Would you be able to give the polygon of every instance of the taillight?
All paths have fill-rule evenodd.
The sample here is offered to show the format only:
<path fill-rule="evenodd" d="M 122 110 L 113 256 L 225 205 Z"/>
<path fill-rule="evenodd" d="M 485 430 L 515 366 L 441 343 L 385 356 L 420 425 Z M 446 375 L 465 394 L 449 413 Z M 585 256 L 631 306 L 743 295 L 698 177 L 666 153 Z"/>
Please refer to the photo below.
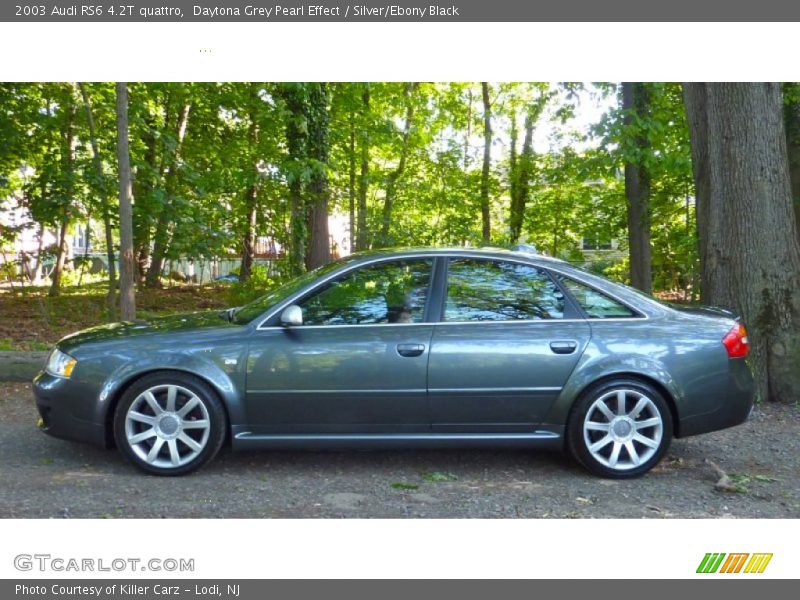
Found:
<path fill-rule="evenodd" d="M 749 349 L 749 344 L 745 327 L 742 323 L 737 322 L 734 326 L 725 336 L 722 341 L 727 351 L 729 358 L 744 358 L 748 355 Z"/>

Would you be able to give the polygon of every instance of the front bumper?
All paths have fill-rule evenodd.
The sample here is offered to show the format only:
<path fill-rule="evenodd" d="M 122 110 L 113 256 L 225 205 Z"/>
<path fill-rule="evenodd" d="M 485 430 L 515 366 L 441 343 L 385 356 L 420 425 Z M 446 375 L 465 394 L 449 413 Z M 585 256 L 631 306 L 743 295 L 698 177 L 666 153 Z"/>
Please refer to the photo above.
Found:
<path fill-rule="evenodd" d="M 40 371 L 33 380 L 33 389 L 37 407 L 40 417 L 38 425 L 43 432 L 58 438 L 81 442 L 86 442 L 101 447 L 108 447 L 104 424 L 83 418 L 80 414 L 81 407 L 85 406 L 87 399 L 83 396 L 70 379 L 54 376 L 44 371 Z"/>

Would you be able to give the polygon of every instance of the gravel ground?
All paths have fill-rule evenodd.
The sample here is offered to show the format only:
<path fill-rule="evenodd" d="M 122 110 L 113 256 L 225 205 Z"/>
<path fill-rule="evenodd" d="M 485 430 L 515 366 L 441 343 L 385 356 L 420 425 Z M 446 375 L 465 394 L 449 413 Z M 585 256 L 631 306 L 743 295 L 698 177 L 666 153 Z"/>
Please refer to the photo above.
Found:
<path fill-rule="evenodd" d="M 737 428 L 673 442 L 666 459 L 644 478 L 624 482 L 594 478 L 559 453 L 504 450 L 325 452 L 224 452 L 201 472 L 182 478 L 161 478 L 143 475 L 125 462 L 118 453 L 54 439 L 35 431 L 36 413 L 29 384 L 2 383 L 0 391 L 0 518 L 236 517 L 381 517 L 492 518 L 496 517 L 627 518 L 796 518 L 800 517 L 800 407 L 761 405 L 749 422 Z M 732 480 L 727 492 L 714 488 L 719 476 L 708 460 L 724 470 Z"/>

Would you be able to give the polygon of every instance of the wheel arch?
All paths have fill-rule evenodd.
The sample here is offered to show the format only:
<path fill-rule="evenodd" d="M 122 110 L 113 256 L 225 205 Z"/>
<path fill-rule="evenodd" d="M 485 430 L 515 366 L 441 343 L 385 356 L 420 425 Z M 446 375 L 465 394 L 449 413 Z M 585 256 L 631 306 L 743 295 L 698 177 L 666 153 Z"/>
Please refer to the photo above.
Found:
<path fill-rule="evenodd" d="M 674 437 L 680 437 L 679 428 L 680 421 L 678 417 L 677 406 L 675 399 L 673 395 L 666 385 L 653 376 L 633 371 L 619 371 L 621 372 L 610 373 L 593 380 L 586 382 L 575 394 L 566 418 L 565 423 L 569 423 L 571 417 L 579 400 L 592 388 L 610 381 L 621 379 L 636 380 L 640 381 L 653 387 L 659 392 L 666 402 L 669 408 L 672 421 Z"/>
<path fill-rule="evenodd" d="M 103 419 L 105 442 L 106 447 L 110 449 L 116 447 L 113 428 L 114 415 L 117 407 L 122 397 L 129 388 L 144 377 L 152 374 L 173 372 L 191 376 L 205 383 L 215 393 L 225 412 L 226 428 L 224 444 L 229 444 L 231 436 L 231 412 L 224 392 L 212 378 L 190 369 L 175 366 L 159 367 L 154 366 L 130 374 L 119 382 L 108 396 Z"/>
<path fill-rule="evenodd" d="M 663 397 L 669 407 L 673 423 L 673 437 L 681 437 L 680 416 L 686 405 L 683 382 L 676 379 L 670 369 L 660 361 L 652 357 L 638 354 L 616 355 L 601 352 L 590 343 L 580 360 L 549 410 L 543 423 L 566 428 L 575 405 L 591 386 L 616 378 L 632 378 L 653 386 Z"/>

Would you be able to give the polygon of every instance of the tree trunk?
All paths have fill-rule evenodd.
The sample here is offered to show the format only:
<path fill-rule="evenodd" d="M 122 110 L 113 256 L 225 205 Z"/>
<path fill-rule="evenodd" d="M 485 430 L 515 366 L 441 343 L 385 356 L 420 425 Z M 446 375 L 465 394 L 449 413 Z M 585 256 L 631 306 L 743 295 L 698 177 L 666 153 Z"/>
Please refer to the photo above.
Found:
<path fill-rule="evenodd" d="M 31 278 L 31 284 L 37 285 L 41 282 L 42 276 L 42 253 L 44 244 L 44 240 L 46 233 L 46 229 L 44 224 L 40 222 L 39 230 L 37 236 L 37 248 L 36 259 Z"/>
<path fill-rule="evenodd" d="M 517 146 L 518 142 L 518 135 L 517 118 L 516 114 L 511 114 L 511 123 L 509 149 L 509 165 L 508 180 L 510 201 L 509 212 L 509 241 L 513 244 L 516 240 L 513 239 L 514 233 L 513 228 L 515 221 L 514 213 L 518 203 L 519 191 L 519 170 Z M 516 235 L 518 240 L 519 234 Z"/>
<path fill-rule="evenodd" d="M 156 226 L 150 267 L 145 278 L 147 287 L 152 288 L 159 287 L 162 272 L 170 238 L 170 228 L 172 220 L 172 204 L 177 184 L 177 171 L 180 158 L 181 147 L 185 136 L 191 104 L 185 103 L 178 115 L 175 130 L 176 145 L 170 164 L 165 177 L 165 192 L 164 205 L 160 211 Z"/>
<path fill-rule="evenodd" d="M 258 153 L 259 134 L 257 106 L 260 101 L 258 94 L 258 84 L 251 84 L 251 88 L 248 139 L 250 146 L 250 150 L 254 156 L 251 175 L 253 180 L 245 196 L 245 208 L 246 212 L 241 264 L 239 276 L 239 282 L 245 282 L 250 278 L 255 258 L 255 253 L 258 199 L 258 181 L 259 177 L 258 164 L 259 160 Z"/>
<path fill-rule="evenodd" d="M 786 133 L 790 180 L 796 222 L 800 225 L 800 83 L 786 83 L 784 87 L 786 94 L 784 108 L 784 118 Z"/>
<path fill-rule="evenodd" d="M 369 153 L 370 139 L 369 135 L 370 119 L 370 84 L 365 82 L 362 95 L 363 113 L 359 143 L 360 149 L 360 173 L 358 181 L 358 195 L 357 218 L 358 226 L 356 244 L 357 251 L 366 250 L 369 246 L 367 226 L 367 199 L 369 184 Z"/>
<path fill-rule="evenodd" d="M 393 206 L 397 182 L 402 176 L 406 168 L 411 130 L 413 126 L 414 110 L 414 104 L 411 95 L 419 83 L 406 83 L 403 94 L 406 107 L 406 112 L 400 158 L 397 168 L 389 174 L 386 187 L 382 217 L 382 223 L 380 235 L 380 246 L 386 247 L 390 242 L 390 231 Z"/>
<path fill-rule="evenodd" d="M 709 217 L 709 205 L 711 193 L 710 183 L 708 147 L 707 100 L 705 85 L 683 85 L 683 92 L 689 128 L 692 157 L 692 167 L 695 186 L 695 217 L 698 242 L 698 252 L 700 260 L 700 278 L 699 285 L 701 298 L 705 298 L 707 294 L 707 282 L 710 276 L 707 269 L 711 262 L 708 253 L 708 241 L 710 229 L 713 224 Z"/>
<path fill-rule="evenodd" d="M 117 146 L 119 170 L 119 212 L 120 234 L 120 316 L 122 321 L 129 321 L 134 320 L 136 315 L 135 290 L 136 266 L 133 249 L 132 204 L 132 192 L 128 132 L 128 107 L 127 84 L 118 82 L 116 86 L 117 104 Z"/>
<path fill-rule="evenodd" d="M 512 243 L 517 243 L 520 237 L 527 203 L 530 195 L 530 183 L 533 173 L 533 150 L 532 141 L 534 126 L 534 116 L 529 112 L 525 120 L 525 134 L 521 156 L 519 159 L 518 172 L 516 180 L 516 198 L 512 199 L 510 221 L 510 238 Z"/>
<path fill-rule="evenodd" d="M 698 164 L 693 168 L 697 185 L 698 209 L 702 206 L 703 221 L 697 230 L 703 241 L 703 301 L 731 309 L 741 315 L 749 329 L 751 349 L 749 361 L 756 377 L 759 398 L 794 403 L 800 396 L 800 246 L 797 240 L 797 226 L 792 205 L 780 85 L 773 83 L 691 83 L 684 86 L 694 157 Z"/>
<path fill-rule="evenodd" d="M 310 204 L 309 225 L 310 236 L 306 267 L 310 270 L 330 262 L 330 239 L 328 227 L 328 178 L 327 174 L 329 143 L 329 91 L 326 83 L 311 83 L 309 90 L 309 96 L 307 104 L 308 142 L 308 157 L 311 162 L 311 173 L 308 187 Z"/>
<path fill-rule="evenodd" d="M 512 169 L 517 174 L 512 177 L 511 201 L 509 224 L 510 241 L 514 244 L 518 242 L 522 231 L 527 203 L 530 197 L 530 188 L 533 177 L 535 164 L 534 162 L 533 137 L 534 128 L 546 105 L 547 99 L 546 93 L 541 91 L 538 97 L 532 100 L 526 109 L 525 124 L 525 134 L 521 156 L 517 161 L 515 145 L 517 136 L 516 127 L 516 117 L 512 116 L 512 155 L 511 159 Z"/>
<path fill-rule="evenodd" d="M 91 225 L 91 213 L 88 213 L 86 220 L 86 228 L 85 232 L 86 238 L 84 246 L 84 252 L 81 264 L 80 275 L 78 281 L 78 287 L 81 288 L 86 266 L 88 262 L 88 255 L 90 250 L 92 234 Z"/>
<path fill-rule="evenodd" d="M 62 215 L 60 224 L 59 239 L 55 266 L 52 275 L 52 282 L 48 296 L 58 296 L 60 292 L 61 276 L 65 265 L 67 250 L 66 238 L 70 215 L 70 208 L 73 198 L 74 187 L 73 183 L 74 157 L 74 130 L 75 108 L 71 85 L 65 93 L 65 106 L 66 116 L 62 138 L 62 169 L 61 176 L 64 181 L 63 194 L 64 194 Z"/>
<path fill-rule="evenodd" d="M 156 134 L 156 125 L 154 115 L 148 111 L 145 121 L 146 127 L 140 138 L 145 147 L 144 160 L 148 167 L 148 172 L 143 174 L 140 169 L 133 183 L 133 195 L 138 200 L 134 207 L 134 248 L 137 264 L 137 280 L 140 284 L 145 282 L 150 263 L 152 217 L 151 213 L 152 201 L 151 195 L 160 176 L 160 167 L 158 159 L 158 138 Z"/>
<path fill-rule="evenodd" d="M 116 298 L 116 264 L 113 243 L 113 234 L 108 196 L 106 192 L 106 180 L 98 147 L 95 124 L 89 95 L 84 83 L 78 83 L 87 116 L 87 120 L 92 151 L 93 166 L 101 192 L 101 209 L 104 225 L 105 240 L 107 252 L 108 270 L 108 289 L 106 301 L 110 320 L 115 320 Z"/>
<path fill-rule="evenodd" d="M 468 91 L 468 103 L 466 125 L 466 129 L 464 137 L 463 150 L 463 169 L 466 174 L 469 166 L 469 144 L 472 134 L 473 105 L 474 99 L 472 84 L 470 84 Z M 486 110 L 487 104 L 486 96 L 484 96 L 484 110 Z M 482 87 L 488 84 L 482 83 Z"/>
<path fill-rule="evenodd" d="M 649 151 L 649 142 L 645 134 L 639 132 L 631 133 L 636 124 L 649 117 L 650 110 L 649 91 L 645 83 L 636 83 L 624 82 L 622 86 L 624 120 L 627 135 L 635 135 L 631 145 L 633 158 L 629 158 L 625 164 L 625 191 L 626 195 L 629 250 L 629 272 L 632 286 L 637 288 L 648 294 L 652 292 L 651 247 L 650 242 L 650 175 L 644 158 Z"/>
<path fill-rule="evenodd" d="M 289 270 L 291 275 L 297 275 L 303 272 L 305 268 L 306 245 L 308 237 L 305 199 L 303 193 L 303 172 L 306 159 L 307 131 L 305 120 L 305 89 L 302 83 L 287 83 L 281 89 L 287 108 L 286 131 L 287 151 L 291 169 L 288 180 L 290 213 L 289 220 Z"/>
<path fill-rule="evenodd" d="M 356 193 L 356 126 L 355 111 L 351 111 L 350 118 L 350 129 L 348 153 L 348 173 L 349 177 L 348 186 L 348 205 L 349 227 L 349 249 L 351 253 L 355 250 L 356 228 L 356 211 L 355 207 Z"/>
<path fill-rule="evenodd" d="M 246 215 L 245 224 L 245 232 L 243 236 L 243 244 L 241 264 L 239 275 L 239 281 L 244 282 L 250 279 L 252 272 L 252 268 L 255 261 L 256 229 L 257 223 L 257 208 L 258 186 L 254 182 L 247 191 L 245 198 Z"/>
<path fill-rule="evenodd" d="M 488 82 L 481 82 L 482 90 L 484 113 L 484 149 L 480 188 L 481 204 L 482 228 L 482 240 L 484 244 L 489 244 L 491 237 L 490 208 L 490 192 L 489 188 L 490 180 L 491 156 L 492 131 L 491 126 L 491 113 L 490 92 Z"/>
<path fill-rule="evenodd" d="M 51 287 L 48 293 L 49 296 L 54 297 L 60 294 L 61 277 L 65 263 L 67 251 L 67 246 L 66 239 L 68 223 L 68 208 L 65 206 L 59 228 L 59 232 L 56 261 L 51 276 Z"/>

